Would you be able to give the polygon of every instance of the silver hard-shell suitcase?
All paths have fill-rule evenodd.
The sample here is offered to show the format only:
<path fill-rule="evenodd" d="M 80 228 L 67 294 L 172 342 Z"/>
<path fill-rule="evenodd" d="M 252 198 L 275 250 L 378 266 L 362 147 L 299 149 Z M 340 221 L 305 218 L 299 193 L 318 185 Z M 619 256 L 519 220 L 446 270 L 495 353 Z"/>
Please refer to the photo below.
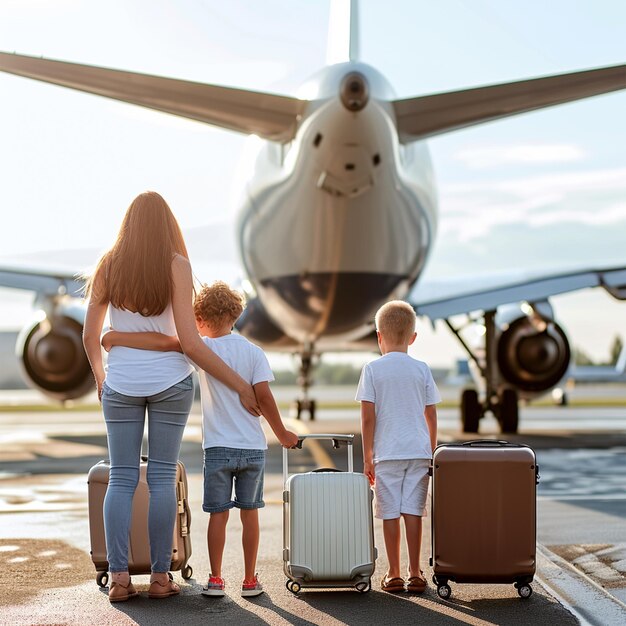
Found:
<path fill-rule="evenodd" d="M 377 554 L 374 542 L 372 507 L 373 492 L 365 475 L 353 472 L 353 435 L 324 434 L 300 435 L 298 447 L 302 447 L 303 439 L 322 439 L 331 440 L 335 449 L 345 444 L 348 449 L 348 473 L 326 468 L 288 477 L 288 450 L 283 448 L 283 551 L 284 571 L 288 579 L 286 585 L 288 590 L 296 594 L 304 587 L 353 587 L 362 593 L 371 590 L 371 577 L 374 572 Z"/>

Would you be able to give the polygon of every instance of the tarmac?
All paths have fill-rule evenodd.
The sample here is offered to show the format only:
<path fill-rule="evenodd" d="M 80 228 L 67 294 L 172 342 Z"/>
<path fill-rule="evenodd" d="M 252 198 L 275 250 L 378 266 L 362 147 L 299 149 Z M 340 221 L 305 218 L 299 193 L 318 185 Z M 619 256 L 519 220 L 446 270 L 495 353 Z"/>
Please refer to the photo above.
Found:
<path fill-rule="evenodd" d="M 261 541 L 257 570 L 267 592 L 258 598 L 242 598 L 239 594 L 242 572 L 239 519 L 235 511 L 231 514 L 225 558 L 226 598 L 206 598 L 199 593 L 210 571 L 206 549 L 206 516 L 201 509 L 202 481 L 199 418 L 196 406 L 185 435 L 181 457 L 187 466 L 192 514 L 193 578 L 185 582 L 175 573 L 182 590 L 181 596 L 164 600 L 147 599 L 148 576 L 133 577 L 141 597 L 112 606 L 95 581 L 95 571 L 90 559 L 86 491 L 86 470 L 107 452 L 101 417 L 96 412 L 4 413 L 0 417 L 0 624 L 36 625 L 80 624 L 204 624 L 209 620 L 225 625 L 272 624 L 578 624 L 626 624 L 626 608 L 619 595 L 626 586 L 626 523 L 622 514 L 626 482 L 620 469 L 612 489 L 598 492 L 602 510 L 576 509 L 585 518 L 569 525 L 573 496 L 596 497 L 574 480 L 569 485 L 559 469 L 570 455 L 593 451 L 599 469 L 608 461 L 622 468 L 626 439 L 608 410 L 607 429 L 598 431 L 536 430 L 516 437 L 545 451 L 545 491 L 539 495 L 539 525 L 543 535 L 564 541 L 538 546 L 537 573 L 530 600 L 521 600 L 512 585 L 452 585 L 453 595 L 447 602 L 439 598 L 432 583 L 423 595 L 383 593 L 378 585 L 387 566 L 380 522 L 375 523 L 375 538 L 379 553 L 371 593 L 361 594 L 353 590 L 304 590 L 296 597 L 286 589 L 282 565 L 282 500 L 281 449 L 271 437 L 266 474 L 265 507 L 261 512 Z M 343 450 L 336 452 L 324 444 L 312 445 L 303 451 L 291 452 L 293 471 L 305 471 L 317 465 L 344 467 Z M 359 432 L 356 413 L 338 416 L 331 411 L 315 422 L 289 422 L 301 432 Z M 458 439 L 451 413 L 442 412 L 441 440 Z M 591 531 L 597 542 L 574 543 L 567 534 L 593 524 Z M 425 517 L 421 565 L 428 576 L 430 525 Z M 355 446 L 355 469 L 360 469 L 359 445 Z M 496 436 L 492 426 L 486 425 L 486 436 Z M 616 494 L 614 503 L 607 497 Z"/>

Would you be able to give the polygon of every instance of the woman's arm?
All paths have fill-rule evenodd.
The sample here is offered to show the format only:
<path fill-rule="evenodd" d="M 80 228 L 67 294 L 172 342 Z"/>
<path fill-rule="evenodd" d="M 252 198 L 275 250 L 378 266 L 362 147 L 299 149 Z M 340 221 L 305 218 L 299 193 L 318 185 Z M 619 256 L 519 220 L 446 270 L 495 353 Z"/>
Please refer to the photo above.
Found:
<path fill-rule="evenodd" d="M 171 351 L 182 352 L 178 337 L 174 336 L 170 336 L 156 332 L 126 332 L 109 330 L 102 336 L 101 343 L 103 348 L 108 352 L 114 346 L 121 346 L 139 349 L 157 351 Z"/>
<path fill-rule="evenodd" d="M 172 306 L 177 333 L 183 352 L 202 369 L 231 388 L 239 394 L 241 402 L 250 413 L 257 416 L 261 414 L 252 386 L 221 360 L 200 338 L 197 331 L 192 305 L 193 286 L 191 268 L 188 260 L 180 255 L 176 255 L 172 263 L 172 275 L 173 283 Z"/>
<path fill-rule="evenodd" d="M 101 399 L 102 387 L 105 377 L 105 373 L 102 358 L 102 351 L 100 343 L 100 337 L 107 310 L 108 303 L 97 303 L 92 295 L 90 299 L 87 309 L 83 331 L 83 344 L 95 379 L 99 400 Z"/>

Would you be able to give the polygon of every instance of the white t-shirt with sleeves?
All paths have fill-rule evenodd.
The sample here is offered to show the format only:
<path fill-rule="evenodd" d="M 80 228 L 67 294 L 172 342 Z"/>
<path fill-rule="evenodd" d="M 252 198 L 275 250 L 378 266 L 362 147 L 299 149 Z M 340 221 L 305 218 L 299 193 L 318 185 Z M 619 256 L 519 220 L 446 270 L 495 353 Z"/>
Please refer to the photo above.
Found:
<path fill-rule="evenodd" d="M 148 397 L 159 393 L 180 382 L 192 373 L 193 369 L 183 353 L 172 351 L 160 351 L 136 349 L 123 346 L 113 346 L 108 354 L 106 370 L 106 384 L 114 391 L 131 397 Z M 117 308 L 110 304 L 108 308 L 111 327 L 118 331 L 129 332 L 157 332 L 171 336 L 176 335 L 176 330 L 171 303 L 160 315 L 144 316 L 139 313 Z"/>
<path fill-rule="evenodd" d="M 267 449 L 267 443 L 261 424 L 261 418 L 252 415 L 243 407 L 237 393 L 198 367 L 203 417 L 203 448 L 224 447 L 246 449 Z M 244 379 L 252 385 L 262 382 L 270 382 L 275 379 L 266 356 L 261 349 L 240 335 L 230 334 L 216 338 L 201 337 L 205 344 L 218 356 Z"/>
<path fill-rule="evenodd" d="M 411 357 L 403 352 L 391 352 L 365 365 L 362 371 L 355 400 L 372 402 L 375 406 L 376 422 L 374 435 L 373 454 L 374 463 L 389 460 L 428 459 L 432 456 L 429 431 L 424 414 L 425 406 L 436 404 L 441 401 L 441 397 L 427 364 Z"/>

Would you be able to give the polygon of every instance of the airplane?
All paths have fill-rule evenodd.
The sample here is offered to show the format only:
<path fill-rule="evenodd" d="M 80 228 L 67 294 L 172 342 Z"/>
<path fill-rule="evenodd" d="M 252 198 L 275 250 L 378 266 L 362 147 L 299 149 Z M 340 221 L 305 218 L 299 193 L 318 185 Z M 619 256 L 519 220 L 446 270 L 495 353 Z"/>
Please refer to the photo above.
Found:
<path fill-rule="evenodd" d="M 621 382 L 626 382 L 626 344 L 623 344 L 616 361 L 614 365 L 576 365 L 569 370 L 567 377 L 568 383 L 570 380 L 573 384 L 580 383 L 598 383 Z"/>
<path fill-rule="evenodd" d="M 248 308 L 236 326 L 241 333 L 265 349 L 299 354 L 301 395 L 296 404 L 298 418 L 306 411 L 313 420 L 317 406 L 309 391 L 316 356 L 327 351 L 377 349 L 373 313 L 389 299 L 406 299 L 421 316 L 444 321 L 466 350 L 484 389 L 464 389 L 461 399 L 461 423 L 464 432 L 478 432 L 480 419 L 489 411 L 498 419 L 502 433 L 518 432 L 519 400 L 530 400 L 555 388 L 569 367 L 571 352 L 567 335 L 555 319 L 549 298 L 557 294 L 599 286 L 619 300 L 626 300 L 626 267 L 586 268 L 564 272 L 499 274 L 476 281 L 426 281 L 420 280 L 436 239 L 438 215 L 437 196 L 426 139 L 478 124 L 626 88 L 626 64 L 397 100 L 392 87 L 380 72 L 359 60 L 358 2 L 337 2 L 331 15 L 350 26 L 341 34 L 331 20 L 329 42 L 334 61 L 305 82 L 299 98 L 0 52 L 0 71 L 118 100 L 259 137 L 255 169 L 246 184 L 236 226 L 239 250 L 246 277 Z M 36 291 L 39 316 L 23 329 L 16 346 L 29 384 L 60 400 L 79 397 L 91 389 L 91 373 L 80 342 L 85 309 L 79 302 L 83 282 L 69 273 L 0 267 L 0 285 Z M 484 327 L 484 343 L 478 350 L 463 338 L 465 327 L 480 322 Z"/>

